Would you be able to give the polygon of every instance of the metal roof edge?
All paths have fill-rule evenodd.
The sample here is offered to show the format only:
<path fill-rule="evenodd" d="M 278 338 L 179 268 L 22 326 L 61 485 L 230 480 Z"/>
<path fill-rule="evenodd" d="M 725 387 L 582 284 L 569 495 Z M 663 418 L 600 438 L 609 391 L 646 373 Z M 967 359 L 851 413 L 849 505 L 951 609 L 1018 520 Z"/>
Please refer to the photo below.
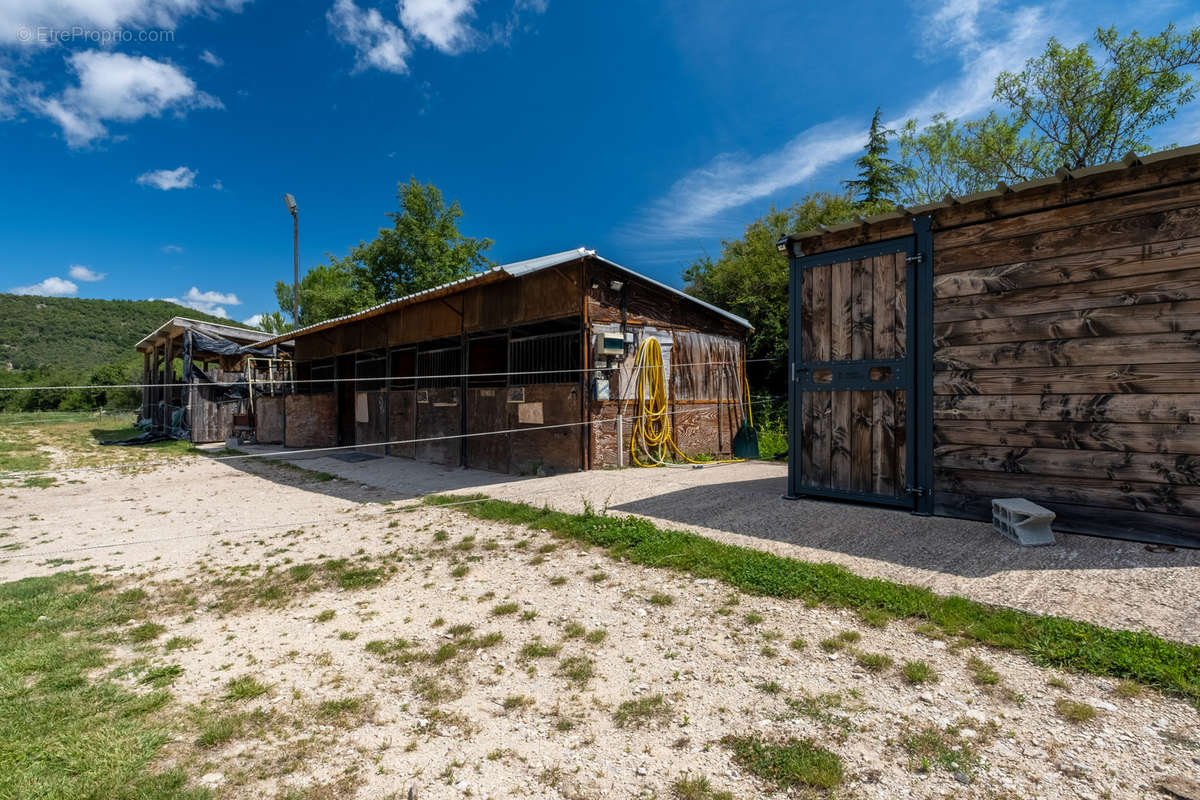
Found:
<path fill-rule="evenodd" d="M 254 338 L 258 344 L 265 339 L 271 337 L 271 333 L 251 328 L 244 328 L 233 325 L 202 320 L 181 316 L 174 316 L 153 331 L 145 336 L 134 345 L 134 349 L 138 350 L 152 339 L 158 336 L 167 328 L 178 323 L 188 323 L 192 326 L 206 326 L 225 329 L 235 332 L 245 338 Z M 180 327 L 189 327 L 189 325 L 180 325 Z"/>

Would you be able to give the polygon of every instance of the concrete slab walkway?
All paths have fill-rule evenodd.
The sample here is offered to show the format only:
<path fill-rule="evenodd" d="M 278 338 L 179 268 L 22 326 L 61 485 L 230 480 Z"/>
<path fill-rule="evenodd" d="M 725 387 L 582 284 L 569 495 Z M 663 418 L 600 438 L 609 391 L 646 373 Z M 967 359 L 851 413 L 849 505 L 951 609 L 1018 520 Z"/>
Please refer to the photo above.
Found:
<path fill-rule="evenodd" d="M 936 592 L 1041 613 L 1061 615 L 1110 627 L 1149 631 L 1173 639 L 1200 645 L 1200 550 L 1151 551 L 1141 544 L 1060 533 L 1055 547 L 1022 548 L 994 533 L 988 523 L 915 516 L 906 512 L 828 501 L 784 501 L 786 465 L 757 462 L 689 468 L 603 470 L 542 477 L 520 477 L 425 464 L 388 456 L 350 464 L 324 454 L 287 456 L 301 465 L 386 490 L 387 497 L 398 499 L 434 493 L 482 492 L 493 497 L 579 512 L 589 503 L 595 510 L 642 515 L 665 527 L 690 530 L 719 540 L 809 561 L 837 563 L 858 574 L 926 587 Z M 268 453 L 271 447 L 259 446 L 247 450 Z"/>

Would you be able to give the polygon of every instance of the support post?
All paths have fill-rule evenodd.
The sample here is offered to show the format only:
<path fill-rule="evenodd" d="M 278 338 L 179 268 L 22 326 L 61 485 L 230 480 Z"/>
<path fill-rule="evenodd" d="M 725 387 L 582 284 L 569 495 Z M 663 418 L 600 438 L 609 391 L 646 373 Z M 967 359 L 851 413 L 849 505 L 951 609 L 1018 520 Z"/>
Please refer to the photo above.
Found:
<path fill-rule="evenodd" d="M 916 431 L 914 444 L 916 449 L 916 486 L 922 490 L 916 497 L 916 513 L 920 515 L 932 515 L 934 508 L 933 481 L 933 244 L 930 215 L 912 219 L 917 259 L 916 305 L 915 356 Z"/>

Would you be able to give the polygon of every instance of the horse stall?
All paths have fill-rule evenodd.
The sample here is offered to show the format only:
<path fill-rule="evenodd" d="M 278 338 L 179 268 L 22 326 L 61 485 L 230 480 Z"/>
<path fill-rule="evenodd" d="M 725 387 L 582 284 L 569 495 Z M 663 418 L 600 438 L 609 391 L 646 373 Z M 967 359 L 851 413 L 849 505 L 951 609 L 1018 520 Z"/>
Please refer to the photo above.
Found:
<path fill-rule="evenodd" d="M 789 495 L 886 504 L 927 514 L 990 520 L 992 498 L 1026 497 L 1056 513 L 1056 530 L 1193 547 L 1200 546 L 1200 145 L 1078 170 L 1061 170 L 1051 177 L 789 236 L 778 243 L 791 262 L 791 347 Z"/>

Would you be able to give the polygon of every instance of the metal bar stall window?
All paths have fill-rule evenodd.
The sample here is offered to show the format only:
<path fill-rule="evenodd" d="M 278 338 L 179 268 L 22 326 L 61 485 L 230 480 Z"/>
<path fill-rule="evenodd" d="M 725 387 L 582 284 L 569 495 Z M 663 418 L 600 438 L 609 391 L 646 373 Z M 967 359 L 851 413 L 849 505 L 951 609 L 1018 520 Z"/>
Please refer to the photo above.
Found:
<path fill-rule="evenodd" d="M 445 388 L 454 388 L 460 385 L 461 379 L 456 376 L 462 372 L 462 347 L 456 346 L 421 351 L 417 352 L 417 388 L 422 389 Z"/>
<path fill-rule="evenodd" d="M 509 343 L 509 355 L 510 385 L 517 386 L 574 382 L 578 380 L 578 371 L 580 367 L 580 334 L 576 331 L 544 334 L 511 339 Z"/>

